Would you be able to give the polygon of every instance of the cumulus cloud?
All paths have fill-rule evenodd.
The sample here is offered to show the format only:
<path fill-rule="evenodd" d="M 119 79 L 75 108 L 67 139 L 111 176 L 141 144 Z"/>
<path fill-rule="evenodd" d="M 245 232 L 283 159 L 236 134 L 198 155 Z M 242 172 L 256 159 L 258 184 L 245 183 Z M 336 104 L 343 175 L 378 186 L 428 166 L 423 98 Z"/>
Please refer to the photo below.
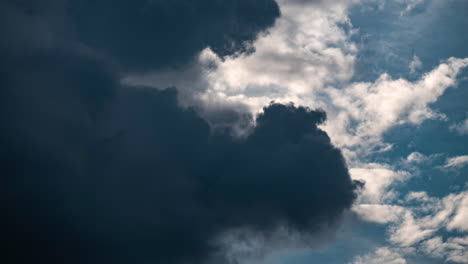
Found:
<path fill-rule="evenodd" d="M 432 236 L 438 229 L 465 230 L 463 199 L 456 195 L 440 200 L 419 193 L 407 197 L 409 202 L 422 202 L 427 204 L 416 209 L 387 205 L 398 197 L 393 187 L 409 178 L 410 174 L 385 164 L 366 163 L 365 156 L 392 148 L 383 141 L 384 134 L 396 126 L 405 124 L 418 125 L 428 119 L 445 117 L 429 108 L 448 88 L 457 85 L 457 76 L 468 63 L 468 59 L 450 58 L 414 81 L 383 74 L 372 82 L 353 81 L 358 46 L 351 40 L 356 31 L 348 17 L 348 7 L 357 1 L 279 1 L 282 17 L 275 1 L 200 1 L 196 9 L 191 1 L 73 1 L 69 7 L 59 0 L 50 0 L 28 6 L 24 1 L 1 2 L 1 61 L 2 103 L 2 169 L 8 174 L 4 200 L 16 205 L 4 221 L 9 232 L 3 239 L 15 240 L 11 254 L 31 260 L 45 258 L 48 252 L 61 252 L 59 263 L 72 257 L 133 263 L 155 260 L 167 262 L 203 261 L 217 250 L 216 238 L 232 228 L 255 228 L 267 234 L 279 226 L 312 232 L 337 222 L 342 212 L 349 209 L 361 184 L 352 180 L 365 180 L 366 186 L 354 211 L 364 220 L 391 225 L 390 240 L 399 245 L 414 245 Z M 389 249 L 383 249 L 368 257 L 396 263 L 405 261 Z M 41 239 L 53 233 L 51 243 L 30 243 L 26 235 L 18 239 L 16 230 L 26 230 L 34 238 Z M 343 156 L 334 146 L 341 147 L 351 169 L 348 173 Z M 422 157 L 415 154 L 407 161 L 418 162 Z M 419 67 L 415 56 L 410 71 Z M 405 1 L 411 9 L 417 1 Z M 242 138 L 231 138 L 231 134 L 243 134 Z M 308 107 L 290 106 L 291 101 Z M 396 214 L 404 221 L 397 224 Z M 423 217 L 417 214 L 418 210 L 427 214 Z M 32 253 L 25 257 L 24 250 Z"/>
<path fill-rule="evenodd" d="M 85 87 L 95 82 L 73 85 L 67 80 L 52 89 L 69 88 L 55 94 L 47 91 L 66 106 L 55 104 L 47 109 L 31 112 L 22 117 L 18 112 L 21 106 L 9 105 L 8 113 L 15 114 L 15 121 L 3 120 L 10 128 L 2 133 L 3 150 L 2 175 L 7 181 L 7 196 L 2 200 L 18 206 L 1 220 L 8 235 L 1 237 L 12 246 L 11 256 L 25 264 L 33 258 L 54 263 L 48 256 L 58 250 L 62 255 L 58 258 L 97 261 L 110 260 L 114 263 L 142 263 L 149 260 L 173 263 L 204 260 L 215 251 L 212 242 L 217 236 L 230 229 L 243 227 L 267 233 L 283 226 L 306 233 L 314 232 L 323 225 L 332 226 L 336 224 L 341 214 L 351 206 L 358 185 L 351 180 L 340 152 L 332 146 L 326 133 L 317 128 L 317 124 L 324 120 L 324 114 L 303 108 L 276 104 L 265 108 L 263 114 L 257 117 L 255 130 L 245 140 L 239 141 L 222 134 L 210 135 L 209 125 L 193 112 L 178 109 L 175 92 L 133 87 L 117 89 L 117 97 L 103 98 L 110 101 L 111 108 L 107 108 L 92 94 L 85 100 L 69 101 L 59 94 L 66 92 L 86 93 Z M 35 79 L 35 86 L 17 86 L 18 82 L 8 83 L 12 93 L 18 89 L 27 91 L 47 83 L 43 80 Z M 28 103 L 43 105 L 50 102 L 46 98 L 38 97 Z M 101 111 L 95 112 L 94 107 L 103 107 L 108 112 L 105 119 Z M 54 224 L 46 228 L 36 229 L 35 223 Z M 28 241 L 53 239 L 40 245 Z M 18 237 L 19 230 L 28 230 L 26 237 Z M 54 66 L 54 73 L 70 74 L 67 69 L 58 71 Z M 47 201 L 47 208 L 41 208 L 41 201 Z M 43 76 L 50 77 L 48 69 L 44 69 Z M 41 128 L 35 126 L 36 122 L 44 124 Z M 23 184 L 35 184 L 33 189 Z M 66 241 L 63 245 L 52 241 Z M 22 217 L 28 211 L 31 217 Z"/>
<path fill-rule="evenodd" d="M 327 117 L 323 111 L 290 104 L 268 103 L 257 116 L 249 114 L 244 119 L 255 124 L 243 138 L 232 138 L 229 127 L 214 131 L 195 109 L 179 107 L 176 88 L 157 89 L 134 85 L 121 85 L 121 67 L 115 66 L 117 61 L 132 68 L 144 65 L 172 65 L 186 60 L 185 54 L 166 54 L 157 63 L 151 55 L 142 59 L 140 49 L 147 50 L 155 40 L 140 44 L 144 34 L 166 36 L 179 49 L 190 43 L 178 43 L 153 22 L 152 11 L 168 20 L 156 21 L 164 25 L 190 12 L 191 1 L 153 1 L 157 7 L 140 8 L 143 1 L 122 1 L 74 2 L 77 6 L 61 9 L 52 15 L 44 11 L 63 2 L 53 0 L 39 3 L 18 1 L 1 3 L 0 7 L 8 7 L 10 17 L 1 17 L 0 32 L 2 43 L 0 69 L 0 120 L 3 128 L 0 135 L 0 168 L 3 182 L 0 193 L 4 217 L 0 219 L 2 234 L 1 241 L 9 247 L 2 259 L 19 263 L 203 263 L 220 252 L 219 237 L 234 229 L 253 230 L 263 235 L 274 233 L 279 228 L 311 235 L 326 230 L 333 232 L 343 213 L 350 209 L 362 184 L 351 179 L 344 157 L 319 126 Z M 208 36 L 203 45 L 190 38 L 179 41 L 194 42 L 194 49 L 185 53 L 195 55 L 201 46 L 210 45 L 220 57 L 223 47 L 242 43 L 272 23 L 275 14 L 274 1 L 237 1 L 224 5 L 217 1 L 201 2 L 205 7 L 210 3 L 222 10 L 206 22 L 226 29 L 226 36 Z M 37 21 L 47 21 L 42 24 L 51 35 L 44 44 L 28 34 L 37 30 Z M 216 120 L 237 119 L 236 113 L 217 112 Z M 108 4 L 115 5 L 116 14 L 109 14 Z M 193 30 L 197 34 L 205 35 L 213 32 L 199 32 L 198 23 Z M 12 34 L 14 25 L 20 25 L 18 34 Z M 98 33 L 104 34 L 101 39 L 88 36 Z M 58 26 L 50 22 L 65 17 Z M 76 28 L 74 35 L 62 28 Z M 201 15 L 196 12 L 195 17 L 183 18 L 197 20 Z M 258 25 L 249 20 L 256 18 L 261 20 Z M 110 43 L 115 37 L 122 43 Z M 128 53 L 122 54 L 122 47 L 128 48 Z M 184 21 L 183 28 L 192 26 Z"/>

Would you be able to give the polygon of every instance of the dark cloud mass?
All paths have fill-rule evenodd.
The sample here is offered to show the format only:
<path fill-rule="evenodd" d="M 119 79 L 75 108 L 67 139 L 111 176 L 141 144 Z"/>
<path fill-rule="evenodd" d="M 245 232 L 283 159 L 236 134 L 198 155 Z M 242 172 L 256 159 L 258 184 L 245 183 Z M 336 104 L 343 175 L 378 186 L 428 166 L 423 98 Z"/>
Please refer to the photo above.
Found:
<path fill-rule="evenodd" d="M 325 113 L 291 105 L 271 104 L 256 119 L 256 124 L 247 138 L 233 138 L 228 131 L 212 131 L 211 126 L 193 110 L 178 107 L 176 89 L 157 90 L 149 88 L 124 86 L 119 83 L 119 74 L 108 60 L 108 54 L 119 56 L 105 46 L 82 45 L 70 36 L 65 22 L 71 19 L 66 12 L 68 3 L 56 0 L 30 1 L 0 1 L 1 18 L 0 63 L 0 121 L 2 125 L 0 136 L 0 200 L 2 211 L 0 222 L 1 238 L 4 249 L 0 261 L 4 263 L 168 263 L 204 263 L 220 248 L 214 241 L 221 233 L 237 228 L 245 228 L 264 233 L 272 232 L 281 225 L 300 232 L 313 233 L 323 226 L 334 226 L 341 214 L 351 206 L 360 183 L 351 181 L 341 152 L 333 147 L 327 134 L 317 127 L 325 118 Z M 231 29 L 224 24 L 233 15 L 214 15 L 220 22 L 212 31 L 230 36 L 225 44 L 220 40 L 196 43 L 194 48 L 186 53 L 191 56 L 205 45 L 230 45 L 232 38 L 239 43 L 270 24 L 265 22 L 261 11 L 258 17 L 261 21 L 255 25 L 256 9 L 252 8 L 247 20 L 241 19 L 247 28 Z M 180 9 L 173 6 L 187 4 L 198 12 L 196 1 L 151 1 L 160 7 L 168 6 L 167 17 L 177 16 Z M 157 52 L 140 62 L 135 56 L 135 65 L 169 64 L 183 60 L 168 54 L 159 62 Z M 164 35 L 170 24 L 147 28 L 147 16 L 135 22 L 143 26 L 138 34 L 147 34 L 151 43 L 151 34 Z M 267 1 L 236 1 L 226 5 L 250 8 L 257 3 L 264 3 L 266 10 L 276 5 Z M 116 1 L 116 7 L 130 9 L 129 21 L 133 21 L 134 2 Z M 92 20 L 97 31 L 118 30 L 103 21 Z M 194 25 L 194 36 L 185 38 L 181 49 L 190 49 L 190 43 L 199 32 L 199 25 Z M 133 43 L 120 51 L 139 52 Z M 98 16 L 98 11 L 85 8 L 86 16 Z M 151 44 L 140 47 L 151 52 Z M 201 1 L 205 11 L 208 1 Z M 190 23 L 183 26 L 189 32 Z M 166 45 L 176 39 L 168 38 Z M 115 34 L 113 42 L 121 38 Z M 220 113 L 216 120 L 224 119 Z"/>
<path fill-rule="evenodd" d="M 70 10 L 74 28 L 78 39 L 115 57 L 128 66 L 138 69 L 149 66 L 156 67 L 176 66 L 190 59 L 197 52 L 208 46 L 214 51 L 221 56 L 231 55 L 235 53 L 248 50 L 249 44 L 257 35 L 261 31 L 272 25 L 279 12 L 277 4 L 272 0 L 175 0 L 171 1 L 163 0 L 130 0 L 79 0 L 70 2 Z"/>

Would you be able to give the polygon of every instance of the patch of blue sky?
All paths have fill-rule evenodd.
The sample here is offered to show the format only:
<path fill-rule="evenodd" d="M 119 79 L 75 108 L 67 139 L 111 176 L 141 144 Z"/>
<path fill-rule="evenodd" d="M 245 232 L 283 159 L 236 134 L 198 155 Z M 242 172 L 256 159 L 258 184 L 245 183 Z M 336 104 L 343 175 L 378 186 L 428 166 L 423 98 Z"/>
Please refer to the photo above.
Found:
<path fill-rule="evenodd" d="M 468 24 L 467 14 L 468 2 L 461 0 L 426 0 L 409 12 L 402 14 L 404 6 L 397 1 L 385 1 L 372 2 L 354 6 L 350 11 L 350 19 L 353 26 L 359 30 L 358 34 L 354 35 L 353 39 L 359 46 L 359 50 L 355 76 L 356 80 L 372 81 L 380 74 L 386 72 L 394 77 L 417 78 L 417 73 L 427 72 L 438 65 L 440 61 L 452 57 L 468 57 L 468 51 L 466 45 L 468 38 L 466 31 Z M 418 56 L 422 63 L 420 69 L 412 74 L 410 73 L 409 66 L 415 55 Z"/>
<path fill-rule="evenodd" d="M 360 47 L 356 64 L 356 70 L 355 79 L 361 81 L 372 81 L 383 73 L 388 73 L 394 78 L 404 78 L 412 80 L 421 78 L 422 74 L 431 70 L 449 57 L 468 57 L 468 35 L 466 31 L 468 27 L 468 1 L 453 0 L 441 1 L 432 0 L 423 2 L 408 13 L 401 14 L 402 4 L 395 1 L 385 1 L 385 5 L 374 3 L 354 6 L 350 14 L 351 23 L 360 31 L 353 37 Z M 468 109 L 468 70 L 464 69 L 459 76 L 457 86 L 449 88 L 436 102 L 430 105 L 431 109 L 446 115 L 447 119 L 426 120 L 420 125 L 411 125 L 395 126 L 385 134 L 384 141 L 394 144 L 393 149 L 386 153 L 378 153 L 369 159 L 376 161 L 384 161 L 394 164 L 412 152 L 420 152 L 426 155 L 440 154 L 444 157 L 457 156 L 467 154 L 468 144 L 468 136 L 460 135 L 449 129 L 450 125 L 461 122 L 467 117 Z M 416 181 L 407 188 L 413 187 L 425 180 L 432 179 L 437 189 L 463 184 L 467 179 L 466 169 L 450 174 L 434 167 L 441 164 L 426 163 L 420 165 L 424 177 L 421 182 Z M 421 62 L 420 67 L 411 72 L 409 67 L 416 55 Z"/>

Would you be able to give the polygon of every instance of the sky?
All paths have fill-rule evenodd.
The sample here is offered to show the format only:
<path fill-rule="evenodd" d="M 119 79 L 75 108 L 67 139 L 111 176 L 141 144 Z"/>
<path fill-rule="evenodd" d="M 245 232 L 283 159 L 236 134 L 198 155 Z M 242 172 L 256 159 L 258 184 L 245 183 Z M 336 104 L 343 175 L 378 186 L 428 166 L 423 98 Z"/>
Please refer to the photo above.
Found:
<path fill-rule="evenodd" d="M 8 244 L 3 263 L 222 264 L 302 264 L 319 263 L 342 264 L 409 264 L 468 263 L 468 34 L 468 1 L 462 0 L 130 0 L 0 0 L 0 123 L 1 219 L 2 244 Z"/>

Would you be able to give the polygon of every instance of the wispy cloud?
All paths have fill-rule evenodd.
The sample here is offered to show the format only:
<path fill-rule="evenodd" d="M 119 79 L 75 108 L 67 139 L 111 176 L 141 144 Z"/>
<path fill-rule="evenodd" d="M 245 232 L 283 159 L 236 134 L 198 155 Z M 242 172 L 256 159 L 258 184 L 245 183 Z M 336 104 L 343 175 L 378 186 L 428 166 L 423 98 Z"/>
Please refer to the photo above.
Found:
<path fill-rule="evenodd" d="M 459 123 L 451 125 L 450 128 L 450 130 L 455 131 L 461 135 L 468 135 L 468 118 Z"/>
<path fill-rule="evenodd" d="M 406 259 L 404 259 L 402 255 L 395 250 L 391 248 L 385 247 L 381 247 L 383 248 L 377 248 L 374 252 L 361 256 L 356 257 L 352 263 L 353 264 L 366 264 L 370 263 L 375 264 L 405 264 L 407 263 Z"/>
<path fill-rule="evenodd" d="M 465 166 L 468 165 L 468 155 L 461 155 L 463 156 L 459 156 L 450 158 L 447 159 L 445 165 L 442 167 L 447 168 L 460 168 Z"/>
<path fill-rule="evenodd" d="M 419 57 L 415 55 L 414 55 L 412 60 L 409 65 L 410 73 L 413 74 L 420 68 L 422 67 L 422 63 Z"/>

